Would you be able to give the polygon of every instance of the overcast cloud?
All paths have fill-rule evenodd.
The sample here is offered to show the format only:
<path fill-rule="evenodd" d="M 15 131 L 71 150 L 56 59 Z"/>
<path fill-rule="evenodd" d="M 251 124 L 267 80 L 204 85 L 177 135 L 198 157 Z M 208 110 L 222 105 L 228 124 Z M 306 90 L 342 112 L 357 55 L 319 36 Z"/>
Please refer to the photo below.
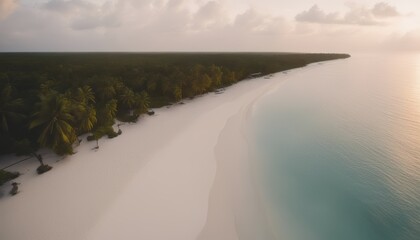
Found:
<path fill-rule="evenodd" d="M 312 1 L 302 0 L 291 8 L 285 2 L 283 11 L 278 1 L 268 0 L 251 0 L 239 2 L 234 0 L 60 0 L 0 0 L 0 51 L 300 51 L 323 52 L 341 51 L 345 52 L 371 50 L 418 50 L 419 34 L 420 25 L 413 24 L 418 18 L 417 13 L 399 9 L 399 2 L 371 2 L 366 4 L 359 2 L 342 2 L 341 8 L 334 4 L 335 10 L 323 1 L 314 5 Z M 418 3 L 411 0 L 405 0 L 408 7 Z M 269 11 L 262 10 L 272 5 L 279 9 Z M 402 42 L 404 46 L 399 47 Z"/>
<path fill-rule="evenodd" d="M 390 19 L 400 16 L 399 12 L 395 7 L 388 4 L 384 2 L 378 2 L 374 7 L 370 8 L 363 6 L 359 6 L 352 4 L 348 4 L 349 10 L 343 14 L 336 12 L 327 13 L 318 7 L 318 5 L 315 5 L 308 10 L 298 14 L 296 17 L 296 21 L 307 22 L 329 24 L 359 25 L 386 25 L 392 23 Z"/>

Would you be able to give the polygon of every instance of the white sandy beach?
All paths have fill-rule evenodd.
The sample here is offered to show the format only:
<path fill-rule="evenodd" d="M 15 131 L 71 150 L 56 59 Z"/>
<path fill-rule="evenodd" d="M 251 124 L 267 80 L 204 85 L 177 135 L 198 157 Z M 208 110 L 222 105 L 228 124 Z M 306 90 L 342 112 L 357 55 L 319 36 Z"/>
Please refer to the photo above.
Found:
<path fill-rule="evenodd" d="M 0 199 L 0 238 L 10 240 L 108 240 L 122 239 L 179 240 L 200 239 L 204 240 L 263 239 L 270 239 L 268 232 L 264 228 L 264 217 L 258 207 L 251 181 L 247 172 L 247 147 L 244 126 L 253 104 L 258 98 L 277 86 L 285 79 L 287 75 L 278 74 L 270 79 L 257 79 L 241 82 L 227 89 L 224 94 L 209 94 L 170 108 L 157 109 L 155 116 L 145 117 L 135 124 L 128 124 L 121 127 L 123 134 L 117 138 L 100 140 L 100 149 L 96 151 L 92 150 L 96 143 L 83 141 L 76 154 L 65 158 L 58 158 L 52 154 L 44 154 L 45 162 L 53 166 L 53 170 L 41 176 L 36 175 L 35 170 L 38 164 L 34 158 L 8 169 L 24 173 L 16 180 L 21 183 L 19 194 L 13 197 L 7 195 L 10 186 L 6 184 L 0 188 L 2 195 Z M 244 205 L 248 211 L 236 211 Z M 17 159 L 9 156 L 6 160 L 11 162 Z M 255 222 L 260 222 L 262 226 L 255 226 Z M 238 232 L 247 233 L 239 237 Z"/>

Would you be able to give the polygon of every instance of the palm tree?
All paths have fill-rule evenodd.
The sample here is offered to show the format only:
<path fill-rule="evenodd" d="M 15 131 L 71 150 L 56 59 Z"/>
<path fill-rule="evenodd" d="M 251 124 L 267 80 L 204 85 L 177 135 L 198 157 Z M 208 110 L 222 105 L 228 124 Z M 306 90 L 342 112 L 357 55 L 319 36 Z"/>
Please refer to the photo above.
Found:
<path fill-rule="evenodd" d="M 118 109 L 117 100 L 113 99 L 112 99 L 100 108 L 98 113 L 99 113 L 97 118 L 99 123 L 97 124 L 102 125 L 108 125 L 112 122 L 113 122 L 116 116 Z"/>
<path fill-rule="evenodd" d="M 63 146 L 71 146 L 76 139 L 76 133 L 71 123 L 73 122 L 74 118 L 71 112 L 71 102 L 61 94 L 56 94 L 40 95 L 41 100 L 38 105 L 39 109 L 34 115 L 34 119 L 31 123 L 29 129 L 40 128 L 41 132 L 38 141 L 41 146 L 48 147 L 56 151 Z"/>
<path fill-rule="evenodd" d="M 175 86 L 175 88 L 173 90 L 173 95 L 176 101 L 178 101 L 182 100 L 183 95 L 182 92 L 182 88 L 179 86 Z"/>
<path fill-rule="evenodd" d="M 98 89 L 98 95 L 102 101 L 108 100 L 113 98 L 116 94 L 116 90 L 114 86 L 110 83 L 105 83 L 105 85 L 104 85 L 99 88 Z"/>
<path fill-rule="evenodd" d="M 112 100 L 108 102 L 105 106 L 106 115 L 106 119 L 111 120 L 113 120 L 116 116 L 118 109 L 117 100 L 113 99 Z"/>
<path fill-rule="evenodd" d="M 96 110 L 95 109 L 93 106 L 85 106 L 83 111 L 80 117 L 78 124 L 78 128 L 80 132 L 85 133 L 91 131 L 97 122 Z"/>
<path fill-rule="evenodd" d="M 99 139 L 106 134 L 107 130 L 106 127 L 100 127 L 94 131 L 92 135 L 94 140 L 96 141 L 96 147 L 94 148 L 95 150 L 99 149 Z"/>
<path fill-rule="evenodd" d="M 202 94 L 203 93 L 207 91 L 211 86 L 212 85 L 212 81 L 211 77 L 207 74 L 204 74 L 201 79 L 200 85 L 201 89 Z"/>
<path fill-rule="evenodd" d="M 144 91 L 137 95 L 137 110 L 139 114 L 144 113 L 146 113 L 148 111 L 150 104 L 150 99 L 148 94 Z"/>
<path fill-rule="evenodd" d="M 85 86 L 78 88 L 74 91 L 69 91 L 66 93 L 66 97 L 71 100 L 71 113 L 74 117 L 73 125 L 77 134 L 82 134 L 91 131 L 97 122 L 96 111 L 93 105 L 95 102 L 95 97 L 93 92 L 90 86 L 85 85 Z M 81 142 L 80 138 L 78 142 Z"/>
<path fill-rule="evenodd" d="M 95 96 L 93 91 L 91 87 L 87 85 L 85 85 L 77 90 L 80 101 L 80 102 L 85 104 L 86 105 L 92 104 L 95 103 Z"/>
<path fill-rule="evenodd" d="M 23 99 L 19 98 L 13 99 L 12 94 L 12 87 L 8 84 L 2 89 L 0 97 L 0 130 L 6 132 L 10 131 L 9 130 L 9 126 L 11 121 L 16 121 L 16 120 L 24 118 L 25 116 L 17 111 L 18 109 L 23 107 L 24 104 Z"/>
<path fill-rule="evenodd" d="M 125 109 L 130 110 L 131 110 L 136 102 L 136 96 L 134 92 L 130 89 L 125 87 L 121 94 L 119 96 L 119 101 Z"/>
<path fill-rule="evenodd" d="M 212 79 L 216 88 L 220 87 L 222 83 L 223 72 L 221 68 L 222 67 L 220 67 L 213 65 L 210 67 L 211 77 Z"/>

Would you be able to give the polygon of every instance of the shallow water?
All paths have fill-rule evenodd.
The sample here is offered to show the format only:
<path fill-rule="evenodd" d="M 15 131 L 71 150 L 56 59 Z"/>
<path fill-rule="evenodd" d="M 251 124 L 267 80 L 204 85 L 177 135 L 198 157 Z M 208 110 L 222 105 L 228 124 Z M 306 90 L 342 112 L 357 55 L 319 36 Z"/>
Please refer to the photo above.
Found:
<path fill-rule="evenodd" d="M 260 156 L 264 167 L 263 178 L 266 196 L 272 206 L 269 212 L 273 223 L 272 227 L 279 239 L 298 240 L 420 240 L 420 55 L 384 55 L 356 55 L 349 59 L 313 65 L 306 68 L 289 73 L 281 87 L 260 101 L 253 117 Z"/>

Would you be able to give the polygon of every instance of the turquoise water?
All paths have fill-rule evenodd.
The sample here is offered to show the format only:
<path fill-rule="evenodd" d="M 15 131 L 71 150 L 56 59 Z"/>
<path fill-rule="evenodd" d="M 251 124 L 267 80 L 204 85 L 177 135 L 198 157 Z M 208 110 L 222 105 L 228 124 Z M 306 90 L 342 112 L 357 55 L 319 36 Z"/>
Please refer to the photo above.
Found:
<path fill-rule="evenodd" d="M 349 59 L 314 65 L 280 76 L 284 81 L 280 88 L 261 100 L 253 117 L 256 128 L 258 148 L 264 168 L 262 173 L 266 196 L 271 206 L 269 213 L 272 223 L 272 228 L 279 239 L 296 240 L 420 240 L 420 55 L 385 55 L 356 55 Z"/>

